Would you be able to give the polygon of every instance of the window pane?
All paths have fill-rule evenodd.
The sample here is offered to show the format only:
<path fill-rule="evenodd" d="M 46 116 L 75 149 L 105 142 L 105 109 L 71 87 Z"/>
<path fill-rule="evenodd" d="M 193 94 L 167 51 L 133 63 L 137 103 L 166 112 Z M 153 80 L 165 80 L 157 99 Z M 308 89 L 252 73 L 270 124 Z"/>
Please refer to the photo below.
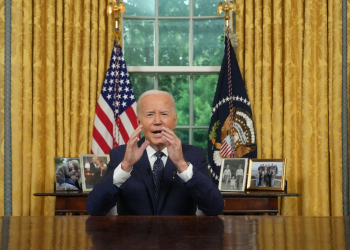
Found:
<path fill-rule="evenodd" d="M 160 20 L 159 23 L 159 66 L 189 66 L 189 20 Z"/>
<path fill-rule="evenodd" d="M 149 90 L 154 89 L 154 83 L 155 79 L 153 75 L 139 74 L 130 74 L 130 79 L 135 97 L 136 100 L 138 100 L 141 94 L 146 91 Z"/>
<path fill-rule="evenodd" d="M 193 145 L 200 147 L 206 150 L 207 153 L 208 137 L 208 129 L 194 129 L 193 132 Z"/>
<path fill-rule="evenodd" d="M 189 16 L 189 0 L 159 0 L 159 16 L 166 17 L 177 17 L 181 16 L 182 17 L 187 16 L 185 17 Z"/>
<path fill-rule="evenodd" d="M 127 65 L 134 66 L 154 66 L 154 42 L 155 38 L 154 31 L 154 20 L 128 20 L 124 19 L 124 57 Z"/>
<path fill-rule="evenodd" d="M 218 79 L 218 75 L 194 75 L 194 82 L 193 93 L 194 97 L 193 101 L 194 121 L 194 126 L 209 126 L 210 121 L 211 117 L 212 106 L 216 89 Z"/>
<path fill-rule="evenodd" d="M 169 92 L 173 95 L 176 103 L 177 113 L 177 125 L 189 125 L 189 84 L 188 86 L 189 80 L 189 76 L 183 75 L 159 75 L 159 89 Z"/>
<path fill-rule="evenodd" d="M 189 129 L 175 129 L 174 132 L 176 134 L 183 144 L 189 144 Z"/>
<path fill-rule="evenodd" d="M 126 11 L 125 16 L 144 16 L 151 17 L 155 16 L 155 0 L 146 0 L 148 1 L 142 0 L 124 0 L 123 2 L 125 6 Z"/>
<path fill-rule="evenodd" d="M 193 0 L 193 15 L 196 16 L 217 16 L 217 7 L 219 3 L 219 1 L 215 0 Z M 224 11 L 222 14 L 221 12 L 221 16 L 224 16 Z"/>
<path fill-rule="evenodd" d="M 194 50 L 193 55 L 194 59 L 193 66 L 220 66 L 221 64 L 224 53 L 224 20 L 219 19 L 215 20 L 194 20 L 193 37 L 193 42 Z"/>

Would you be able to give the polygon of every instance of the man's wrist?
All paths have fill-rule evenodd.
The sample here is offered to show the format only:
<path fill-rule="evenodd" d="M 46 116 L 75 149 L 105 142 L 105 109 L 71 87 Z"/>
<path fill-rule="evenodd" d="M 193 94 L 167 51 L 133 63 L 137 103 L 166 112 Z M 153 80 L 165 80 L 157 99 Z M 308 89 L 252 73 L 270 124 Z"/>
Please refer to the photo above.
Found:
<path fill-rule="evenodd" d="M 178 164 L 177 168 L 179 173 L 181 173 L 188 169 L 190 163 L 185 161 L 185 160 L 183 161 L 179 164 Z"/>
<path fill-rule="evenodd" d="M 130 172 L 132 168 L 132 167 L 133 166 L 129 165 L 123 161 L 121 163 L 121 169 L 125 171 L 126 172 Z"/>

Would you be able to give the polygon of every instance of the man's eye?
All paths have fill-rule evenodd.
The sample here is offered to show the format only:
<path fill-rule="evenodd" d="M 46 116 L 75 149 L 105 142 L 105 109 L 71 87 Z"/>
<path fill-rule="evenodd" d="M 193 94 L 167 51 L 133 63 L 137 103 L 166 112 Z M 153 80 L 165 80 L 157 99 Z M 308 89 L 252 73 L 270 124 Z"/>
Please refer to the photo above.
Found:
<path fill-rule="evenodd" d="M 147 114 L 147 117 L 150 117 L 154 114 Z"/>

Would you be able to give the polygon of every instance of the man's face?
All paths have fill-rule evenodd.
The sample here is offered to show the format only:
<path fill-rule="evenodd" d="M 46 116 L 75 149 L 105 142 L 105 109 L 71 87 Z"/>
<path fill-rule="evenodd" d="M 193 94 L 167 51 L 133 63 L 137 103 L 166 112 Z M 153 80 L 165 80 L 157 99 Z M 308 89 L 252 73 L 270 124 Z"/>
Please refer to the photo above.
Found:
<path fill-rule="evenodd" d="M 78 178 L 78 176 L 77 175 L 73 175 L 70 177 L 74 184 L 77 180 Z"/>
<path fill-rule="evenodd" d="M 173 130 L 175 129 L 177 120 L 177 115 L 173 113 L 172 104 L 170 97 L 164 94 L 159 94 L 155 95 L 149 95 L 145 97 L 141 100 L 140 107 L 140 113 L 138 119 L 138 124 L 143 126 L 142 131 L 144 134 L 146 139 L 150 142 L 150 146 L 156 150 L 162 150 L 165 146 L 163 141 L 161 132 L 163 126 Z"/>

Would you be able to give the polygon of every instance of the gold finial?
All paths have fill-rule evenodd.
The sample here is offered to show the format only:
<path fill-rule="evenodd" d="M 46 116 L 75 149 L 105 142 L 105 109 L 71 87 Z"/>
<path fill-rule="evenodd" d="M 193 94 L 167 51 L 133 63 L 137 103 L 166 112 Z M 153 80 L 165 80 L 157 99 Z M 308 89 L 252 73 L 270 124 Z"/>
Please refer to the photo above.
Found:
<path fill-rule="evenodd" d="M 119 29 L 119 25 L 120 11 L 122 11 L 125 15 L 125 6 L 121 0 L 119 4 L 117 4 L 116 0 L 114 2 L 110 2 L 107 7 L 107 14 L 108 16 L 114 14 L 115 22 L 115 28 L 118 29 Z"/>
<path fill-rule="evenodd" d="M 233 0 L 231 0 L 231 3 L 229 4 L 228 5 L 227 0 L 223 0 L 223 2 L 221 2 L 218 4 L 217 11 L 219 17 L 223 10 L 224 12 L 225 10 L 225 17 L 224 15 L 225 21 L 225 25 L 228 26 L 229 26 L 230 15 L 229 12 L 231 10 L 235 12 L 236 12 L 237 8 L 236 3 L 233 3 Z"/>

